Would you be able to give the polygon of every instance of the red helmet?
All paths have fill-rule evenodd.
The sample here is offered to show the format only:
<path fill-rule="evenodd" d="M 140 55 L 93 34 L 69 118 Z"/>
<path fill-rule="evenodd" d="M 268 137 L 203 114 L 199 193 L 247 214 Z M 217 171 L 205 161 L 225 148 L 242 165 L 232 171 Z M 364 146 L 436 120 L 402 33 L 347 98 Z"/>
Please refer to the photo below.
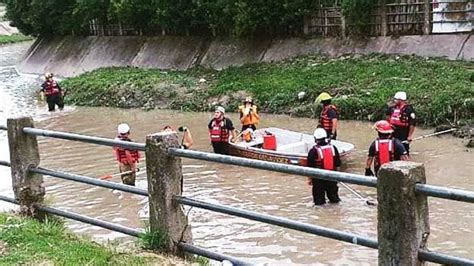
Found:
<path fill-rule="evenodd" d="M 393 132 L 393 130 L 392 126 L 388 121 L 384 120 L 379 120 L 381 121 L 377 121 L 374 125 L 374 129 L 380 133 L 385 134 L 389 134 Z"/>

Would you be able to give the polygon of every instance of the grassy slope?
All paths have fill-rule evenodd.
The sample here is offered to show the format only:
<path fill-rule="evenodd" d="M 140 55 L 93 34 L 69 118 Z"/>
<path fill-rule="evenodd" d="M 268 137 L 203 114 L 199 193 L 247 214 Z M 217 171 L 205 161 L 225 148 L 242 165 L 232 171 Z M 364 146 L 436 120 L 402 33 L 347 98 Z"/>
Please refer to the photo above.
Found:
<path fill-rule="evenodd" d="M 443 124 L 448 120 L 471 119 L 474 112 L 474 85 L 472 79 L 473 62 L 450 61 L 441 59 L 427 59 L 419 57 L 367 56 L 356 56 L 334 59 L 309 57 L 272 64 L 256 64 L 229 68 L 222 71 L 195 69 L 187 71 L 167 72 L 129 68 L 110 68 L 98 70 L 65 80 L 62 85 L 70 90 L 68 102 L 80 105 L 125 107 L 164 106 L 168 108 L 198 111 L 209 110 L 216 103 L 224 104 L 230 110 L 236 110 L 238 104 L 247 93 L 253 95 L 262 111 L 274 113 L 287 113 L 300 116 L 315 116 L 319 111 L 313 102 L 316 96 L 323 91 L 327 91 L 336 96 L 335 101 L 339 108 L 343 119 L 374 120 L 383 117 L 384 106 L 398 90 L 407 91 L 410 101 L 414 106 L 419 118 L 423 124 Z M 305 91 L 307 96 L 305 100 L 299 101 L 296 96 L 299 91 Z M 206 79 L 206 83 L 199 83 L 200 78 Z"/>
<path fill-rule="evenodd" d="M 29 36 L 27 36 L 20 34 L 15 34 L 13 35 L 8 36 L 6 35 L 0 35 L 0 45 L 5 44 L 15 43 L 20 42 L 32 40 L 33 38 Z"/>
<path fill-rule="evenodd" d="M 157 257 L 142 257 L 121 253 L 86 240 L 77 237 L 67 232 L 61 223 L 49 221 L 44 223 L 40 223 L 34 220 L 23 219 L 10 215 L 0 213 L 0 265 L 37 264 L 43 263 L 59 265 L 158 265 L 176 263 L 182 264 L 182 262 L 171 262 L 167 259 L 161 259 Z"/>

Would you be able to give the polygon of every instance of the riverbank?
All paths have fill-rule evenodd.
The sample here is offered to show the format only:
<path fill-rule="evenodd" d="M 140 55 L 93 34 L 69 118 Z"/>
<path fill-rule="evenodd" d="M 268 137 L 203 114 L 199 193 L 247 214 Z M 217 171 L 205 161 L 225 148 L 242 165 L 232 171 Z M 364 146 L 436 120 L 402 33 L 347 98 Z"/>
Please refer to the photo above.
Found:
<path fill-rule="evenodd" d="M 14 34 L 12 35 L 0 35 L 0 45 L 16 43 L 33 40 L 34 38 L 30 36 L 26 36 L 22 34 Z"/>
<path fill-rule="evenodd" d="M 105 106 L 126 108 L 141 107 L 145 109 L 164 108 L 192 111 L 208 111 L 213 109 L 215 105 L 224 105 L 228 111 L 235 111 L 245 96 L 252 95 L 262 112 L 286 114 L 305 117 L 316 117 L 320 111 L 313 101 L 321 91 L 326 91 L 335 96 L 334 102 L 338 106 L 342 119 L 375 120 L 384 117 L 384 108 L 396 91 L 403 90 L 407 92 L 410 103 L 414 105 L 419 121 L 425 125 L 435 125 L 460 122 L 471 119 L 474 113 L 473 62 L 444 60 L 410 56 L 396 56 L 378 55 L 366 56 L 354 55 L 333 59 L 325 57 L 307 57 L 274 63 L 249 64 L 238 67 L 230 67 L 220 71 L 200 68 L 195 68 L 185 71 L 172 71 L 168 72 L 155 69 L 123 68 L 106 68 L 97 70 L 64 80 L 61 85 L 68 90 L 66 101 L 70 104 L 90 106 Z M 301 92 L 305 92 L 305 96 L 302 100 L 296 96 Z"/>
<path fill-rule="evenodd" d="M 17 265 L 21 264 L 36 265 L 178 265 L 190 264 L 175 258 L 166 257 L 152 253 L 148 253 L 138 250 L 132 250 L 134 254 L 130 253 L 130 250 L 120 250 L 116 247 L 111 246 L 106 247 L 85 239 L 80 238 L 68 232 L 59 220 L 52 220 L 41 223 L 34 220 L 21 218 L 10 214 L 0 213 L 0 265 Z"/>

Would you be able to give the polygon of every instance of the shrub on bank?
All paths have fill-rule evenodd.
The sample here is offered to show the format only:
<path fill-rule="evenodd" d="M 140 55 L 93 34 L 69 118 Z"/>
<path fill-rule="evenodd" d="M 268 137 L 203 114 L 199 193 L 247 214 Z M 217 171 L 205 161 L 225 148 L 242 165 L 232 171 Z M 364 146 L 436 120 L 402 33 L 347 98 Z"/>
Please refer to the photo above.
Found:
<path fill-rule="evenodd" d="M 473 62 L 453 61 L 406 56 L 401 57 L 373 55 L 371 56 L 350 56 L 333 59 L 321 57 L 308 57 L 284 61 L 279 63 L 264 63 L 233 67 L 220 71 L 201 69 L 167 72 L 156 70 L 132 68 L 108 68 L 96 70 L 64 81 L 63 86 L 69 90 L 67 102 L 79 105 L 123 107 L 167 108 L 191 111 L 207 111 L 217 104 L 223 104 L 230 110 L 235 110 L 247 93 L 253 95 L 262 111 L 272 113 L 283 113 L 301 116 L 314 117 L 320 112 L 319 107 L 314 104 L 314 100 L 320 92 L 326 91 L 335 96 L 334 101 L 340 110 L 342 119 L 373 120 L 384 117 L 384 108 L 396 91 L 402 90 L 407 92 L 410 102 L 414 106 L 421 124 L 430 125 L 443 124 L 447 122 L 456 122 L 463 119 L 471 119 L 474 112 L 474 87 L 471 79 L 474 66 Z M 306 98 L 299 100 L 296 95 L 302 91 L 306 92 Z"/>
<path fill-rule="evenodd" d="M 5 44 L 15 43 L 20 42 L 32 40 L 33 38 L 29 36 L 27 36 L 20 34 L 14 34 L 12 35 L 0 35 L 0 45 Z"/>

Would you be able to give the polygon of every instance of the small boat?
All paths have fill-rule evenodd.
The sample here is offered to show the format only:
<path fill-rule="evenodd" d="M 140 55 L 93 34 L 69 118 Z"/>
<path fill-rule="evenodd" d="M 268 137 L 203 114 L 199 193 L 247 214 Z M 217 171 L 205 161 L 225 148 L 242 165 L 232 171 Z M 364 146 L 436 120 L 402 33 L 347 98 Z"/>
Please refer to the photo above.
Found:
<path fill-rule="evenodd" d="M 255 138 L 249 142 L 242 141 L 234 143 L 229 143 L 228 150 L 228 154 L 235 156 L 266 161 L 303 166 L 307 166 L 307 155 L 309 151 L 315 144 L 313 135 L 277 128 L 270 127 L 272 128 L 263 128 L 255 130 Z M 350 143 L 337 140 L 331 140 L 331 143 L 337 147 L 341 157 L 347 156 L 354 147 L 354 145 Z M 264 135 L 271 135 L 275 136 L 276 142 L 276 149 L 264 149 Z"/>

